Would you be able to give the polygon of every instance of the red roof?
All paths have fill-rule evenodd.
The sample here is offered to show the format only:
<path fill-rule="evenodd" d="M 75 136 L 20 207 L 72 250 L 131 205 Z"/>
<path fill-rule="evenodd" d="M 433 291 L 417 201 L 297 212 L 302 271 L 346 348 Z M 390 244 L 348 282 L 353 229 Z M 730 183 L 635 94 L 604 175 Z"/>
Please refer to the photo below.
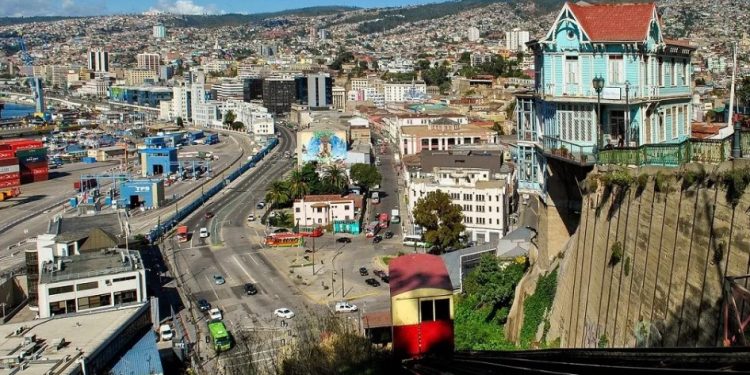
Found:
<path fill-rule="evenodd" d="M 424 254 L 408 254 L 396 258 L 390 261 L 389 265 L 390 287 L 390 293 L 392 297 L 406 292 L 424 288 L 432 288 L 441 289 L 449 291 L 453 290 L 447 269 L 442 258 L 436 255 Z"/>
<path fill-rule="evenodd" d="M 616 41 L 642 41 L 646 39 L 655 8 L 655 3 L 590 4 L 585 3 L 581 4 L 567 3 L 569 7 L 590 39 L 595 42 Z"/>

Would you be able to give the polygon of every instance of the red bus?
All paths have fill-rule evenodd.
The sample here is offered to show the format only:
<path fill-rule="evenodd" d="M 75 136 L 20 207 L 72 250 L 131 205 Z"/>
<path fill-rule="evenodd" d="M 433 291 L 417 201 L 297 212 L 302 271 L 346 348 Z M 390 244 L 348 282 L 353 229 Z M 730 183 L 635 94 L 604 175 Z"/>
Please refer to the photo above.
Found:
<path fill-rule="evenodd" d="M 323 235 L 324 231 L 323 227 L 322 226 L 312 227 L 307 227 L 303 226 L 299 228 L 299 233 L 301 236 L 308 237 L 319 237 Z"/>
<path fill-rule="evenodd" d="M 179 242 L 187 242 L 188 240 L 188 227 L 186 226 L 179 226 L 177 229 L 177 238 Z"/>
<path fill-rule="evenodd" d="M 303 237 L 299 234 L 286 232 L 287 233 L 279 233 L 266 236 L 265 241 L 265 245 L 273 247 L 299 247 L 304 245 L 304 241 Z"/>

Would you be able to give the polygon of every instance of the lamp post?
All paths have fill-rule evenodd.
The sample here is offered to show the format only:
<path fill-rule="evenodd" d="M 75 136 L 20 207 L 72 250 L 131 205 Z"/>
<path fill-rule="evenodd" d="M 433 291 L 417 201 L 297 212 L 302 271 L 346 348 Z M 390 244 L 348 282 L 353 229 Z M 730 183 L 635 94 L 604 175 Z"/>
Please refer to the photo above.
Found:
<path fill-rule="evenodd" d="M 603 128 L 601 118 L 601 93 L 604 87 L 604 78 L 597 76 L 592 81 L 592 85 L 597 94 L 597 116 L 598 134 L 598 138 L 597 140 L 598 144 L 598 148 L 601 148 L 603 143 Z"/>

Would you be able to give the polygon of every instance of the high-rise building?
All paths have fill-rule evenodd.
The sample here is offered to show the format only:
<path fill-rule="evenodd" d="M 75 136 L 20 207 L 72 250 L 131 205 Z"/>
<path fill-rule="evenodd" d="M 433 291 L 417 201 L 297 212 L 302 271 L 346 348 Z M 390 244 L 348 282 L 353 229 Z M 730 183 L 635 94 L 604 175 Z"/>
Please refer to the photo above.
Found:
<path fill-rule="evenodd" d="M 530 40 L 530 36 L 528 31 L 522 31 L 518 29 L 514 29 L 511 31 L 506 33 L 506 49 L 511 51 L 522 52 L 526 51 L 527 48 L 526 43 Z"/>
<path fill-rule="evenodd" d="M 153 26 L 153 37 L 156 38 L 162 38 L 160 39 L 166 38 L 166 26 L 160 24 L 158 25 Z"/>
<path fill-rule="evenodd" d="M 270 45 L 265 44 L 261 45 L 260 52 L 261 56 L 266 57 L 272 57 L 276 56 L 278 48 L 274 45 Z"/>
<path fill-rule="evenodd" d="M 237 79 L 223 79 L 217 84 L 212 87 L 216 90 L 217 100 L 227 100 L 231 99 L 242 100 L 244 99 L 244 82 Z"/>
<path fill-rule="evenodd" d="M 90 48 L 88 55 L 88 67 L 90 71 L 97 72 L 109 72 L 109 59 L 108 52 L 100 49 L 94 50 Z"/>
<path fill-rule="evenodd" d="M 474 27 L 469 27 L 467 30 L 467 37 L 470 42 L 475 42 L 479 40 L 480 38 L 480 32 L 478 28 Z"/>
<path fill-rule="evenodd" d="M 315 74 L 308 74 L 307 79 L 307 94 L 308 98 L 307 103 L 308 107 L 313 108 L 323 108 L 330 107 L 333 103 L 333 83 L 329 73 L 317 73 Z"/>
<path fill-rule="evenodd" d="M 269 112 L 276 113 L 280 113 L 289 112 L 295 99 L 295 80 L 291 78 L 279 78 L 275 77 L 265 79 L 263 83 L 263 105 L 267 108 Z"/>
<path fill-rule="evenodd" d="M 142 69 L 158 72 L 161 58 L 158 53 L 141 53 L 136 56 L 137 60 L 137 68 Z"/>
<path fill-rule="evenodd" d="M 248 102 L 252 100 L 258 100 L 262 98 L 263 92 L 263 79 L 258 77 L 251 77 L 242 79 L 243 85 L 243 101 Z"/>
<path fill-rule="evenodd" d="M 344 111 L 346 108 L 346 90 L 342 87 L 336 86 L 332 88 L 333 102 L 333 108 L 337 110 Z"/>

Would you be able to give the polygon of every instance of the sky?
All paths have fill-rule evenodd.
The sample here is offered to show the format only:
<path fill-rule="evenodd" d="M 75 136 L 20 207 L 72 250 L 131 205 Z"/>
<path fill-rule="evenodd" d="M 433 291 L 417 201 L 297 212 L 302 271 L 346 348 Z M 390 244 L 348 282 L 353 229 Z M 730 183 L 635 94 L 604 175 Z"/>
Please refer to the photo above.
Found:
<path fill-rule="evenodd" d="M 0 16 L 14 17 L 29 16 L 78 16 L 103 15 L 129 13 L 140 13 L 148 11 L 163 11 L 182 14 L 260 13 L 314 6 L 327 5 L 336 5 L 366 7 L 386 7 L 419 4 L 445 0 L 366 0 L 362 1 L 346 0 L 278 0 L 274 1 L 262 0 L 0 0 Z"/>

